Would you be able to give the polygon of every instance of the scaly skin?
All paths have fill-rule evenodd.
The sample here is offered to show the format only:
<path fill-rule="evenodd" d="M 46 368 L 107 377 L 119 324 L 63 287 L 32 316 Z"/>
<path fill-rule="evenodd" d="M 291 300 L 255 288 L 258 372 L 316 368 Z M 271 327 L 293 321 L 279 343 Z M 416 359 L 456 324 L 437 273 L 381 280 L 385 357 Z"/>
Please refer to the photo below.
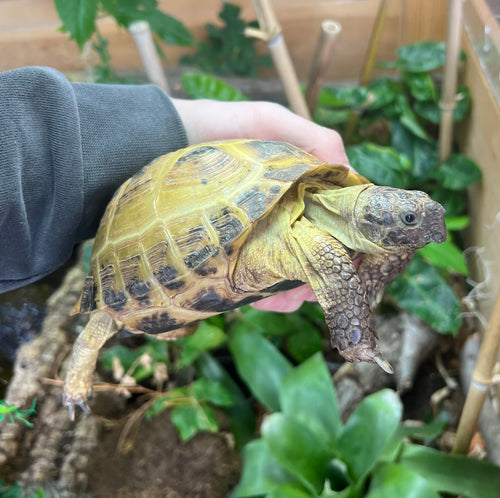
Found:
<path fill-rule="evenodd" d="M 112 317 L 106 311 L 97 311 L 92 314 L 88 323 L 77 339 L 73 348 L 73 352 L 65 381 L 63 393 L 63 404 L 68 407 L 71 420 L 74 420 L 74 406 L 77 405 L 81 407 L 83 411 L 88 413 L 87 400 L 91 393 L 92 389 L 93 374 L 95 370 L 96 363 L 100 349 L 104 345 L 106 341 L 116 333 L 118 329 Z"/>
<path fill-rule="evenodd" d="M 392 373 L 392 368 L 382 357 L 376 341 L 376 336 L 371 324 L 368 298 L 363 285 L 348 253 L 341 244 L 323 231 L 305 220 L 294 223 L 292 234 L 300 249 L 297 256 L 312 288 L 325 314 L 325 319 L 330 331 L 332 347 L 336 348 L 344 358 L 350 361 L 365 361 L 377 363 L 388 372 Z"/>

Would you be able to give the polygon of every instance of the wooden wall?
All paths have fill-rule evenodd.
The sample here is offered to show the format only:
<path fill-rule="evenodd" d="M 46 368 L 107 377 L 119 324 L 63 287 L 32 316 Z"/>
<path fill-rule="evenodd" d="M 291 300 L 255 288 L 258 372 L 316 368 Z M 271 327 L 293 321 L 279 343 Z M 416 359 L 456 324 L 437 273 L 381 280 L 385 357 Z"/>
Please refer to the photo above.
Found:
<path fill-rule="evenodd" d="M 341 23 L 343 28 L 337 43 L 335 56 L 329 76 L 333 80 L 357 79 L 368 44 L 370 34 L 379 4 L 379 0 L 273 0 L 273 4 L 298 73 L 301 78 L 305 78 L 309 70 L 315 47 L 321 20 L 333 19 Z M 81 55 L 68 35 L 57 31 L 60 23 L 52 0 L 1 0 L 0 5 L 0 71 L 27 65 L 48 65 L 63 71 L 80 71 L 89 66 L 88 52 Z M 443 40 L 445 32 L 445 0 L 388 0 L 387 16 L 379 53 L 379 60 L 391 59 L 398 45 L 423 39 Z M 221 0 L 160 0 L 161 8 L 183 22 L 199 40 L 205 35 L 204 24 L 208 22 L 217 23 L 217 14 L 221 7 Z M 111 19 L 103 18 L 98 21 L 101 32 L 109 39 L 113 65 L 117 68 L 135 69 L 141 67 L 140 60 L 130 36 L 125 30 L 117 28 Z M 256 17 L 250 0 L 231 0 L 242 7 L 244 17 L 249 20 Z M 175 64 L 180 56 L 189 50 L 185 48 L 165 47 L 169 63 Z M 262 51 L 267 48 L 262 43 Z"/>
<path fill-rule="evenodd" d="M 500 219 L 500 107 L 482 69 L 482 65 L 474 48 L 482 45 L 476 41 L 484 39 L 483 30 L 481 25 L 476 31 L 476 36 L 469 28 L 464 35 L 462 45 L 467 54 L 467 62 L 465 66 L 464 83 L 469 86 L 472 97 L 472 106 L 470 116 L 459 130 L 458 139 L 459 146 L 462 152 L 477 162 L 483 173 L 483 181 L 472 188 L 470 193 L 471 201 L 469 205 L 472 222 L 467 234 L 469 245 L 478 248 L 471 255 L 470 261 L 473 272 L 473 278 L 478 282 L 486 281 L 479 302 L 479 309 L 486 318 L 490 316 L 497 294 L 500 290 Z M 490 59 L 496 51 L 496 63 L 500 62 L 500 28 L 488 9 L 484 0 L 474 0 L 468 4 L 475 6 L 475 11 L 466 10 L 464 14 L 475 15 L 471 27 L 476 23 L 490 25 L 490 38 L 492 45 L 487 55 Z"/>

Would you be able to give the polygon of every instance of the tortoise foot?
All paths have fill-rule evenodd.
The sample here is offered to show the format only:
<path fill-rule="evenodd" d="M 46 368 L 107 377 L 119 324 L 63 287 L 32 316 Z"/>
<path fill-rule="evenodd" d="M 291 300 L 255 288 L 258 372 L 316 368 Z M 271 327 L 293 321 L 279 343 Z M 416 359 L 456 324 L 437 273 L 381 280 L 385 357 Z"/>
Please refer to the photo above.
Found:
<path fill-rule="evenodd" d="M 83 380 L 79 376 L 71 375 L 71 371 L 67 377 L 64 385 L 63 394 L 63 404 L 68 407 L 69 415 L 70 419 L 73 421 L 75 417 L 75 405 L 79 406 L 83 412 L 89 414 L 90 410 L 87 404 L 88 399 L 91 397 L 92 389 L 92 379 L 87 379 Z"/>

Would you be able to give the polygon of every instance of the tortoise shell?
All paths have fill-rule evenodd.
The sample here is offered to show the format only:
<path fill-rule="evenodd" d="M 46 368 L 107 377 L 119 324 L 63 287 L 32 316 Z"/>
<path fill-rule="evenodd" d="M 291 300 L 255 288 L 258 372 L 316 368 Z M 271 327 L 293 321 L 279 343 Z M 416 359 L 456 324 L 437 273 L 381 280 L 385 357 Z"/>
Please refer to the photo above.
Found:
<path fill-rule="evenodd" d="M 213 142 L 188 147 L 162 156 L 146 166 L 120 187 L 107 207 L 96 237 L 91 257 L 89 273 L 74 313 L 105 309 L 119 323 L 132 332 L 162 333 L 205 318 L 219 312 L 241 306 L 243 302 L 215 302 L 206 279 L 216 282 L 227 281 L 238 257 L 238 252 L 251 231 L 260 230 L 259 224 L 273 209 L 280 209 L 280 201 L 287 192 L 299 202 L 305 191 L 298 186 L 305 183 L 317 189 L 330 189 L 370 183 L 366 179 L 349 171 L 345 166 L 327 164 L 293 145 L 281 142 L 244 139 Z"/>

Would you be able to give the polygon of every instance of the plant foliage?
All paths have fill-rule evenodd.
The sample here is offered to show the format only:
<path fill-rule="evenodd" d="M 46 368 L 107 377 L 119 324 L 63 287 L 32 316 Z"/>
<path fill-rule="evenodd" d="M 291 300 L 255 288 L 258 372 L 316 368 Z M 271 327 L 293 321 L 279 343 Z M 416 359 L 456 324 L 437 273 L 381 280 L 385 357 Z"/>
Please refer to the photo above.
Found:
<path fill-rule="evenodd" d="M 111 66 L 109 53 L 107 47 L 107 40 L 100 35 L 97 28 L 97 20 L 100 13 L 113 17 L 118 25 L 127 29 L 131 23 L 138 21 L 148 21 L 151 30 L 158 39 L 167 44 L 181 46 L 194 46 L 194 39 L 183 23 L 171 16 L 159 10 L 157 0 L 55 0 L 55 6 L 62 23 L 62 30 L 68 32 L 78 45 L 80 49 L 95 35 L 96 39 L 92 45 L 102 61 L 96 68 L 96 82 L 125 82 L 115 74 Z M 156 48 L 161 52 L 160 44 Z"/>
<path fill-rule="evenodd" d="M 197 52 L 193 55 L 184 55 L 180 63 L 198 67 L 204 72 L 227 76 L 231 75 L 238 76 L 257 76 L 259 67 L 271 67 L 271 60 L 269 54 L 258 55 L 252 38 L 245 36 L 244 31 L 247 26 L 255 26 L 254 22 L 248 23 L 240 18 L 241 7 L 224 1 L 219 17 L 222 22 L 221 28 L 211 23 L 205 25 L 208 39 L 197 44 Z"/>
<path fill-rule="evenodd" d="M 331 379 L 322 357 L 316 354 L 297 367 L 288 369 L 275 368 L 274 360 L 266 365 L 278 379 L 270 390 L 276 410 L 263 421 L 261 437 L 248 443 L 243 450 L 244 467 L 240 482 L 232 495 L 238 498 L 258 496 L 275 497 L 382 497 L 386 498 L 406 496 L 429 498 L 443 496 L 439 493 L 453 493 L 472 498 L 495 497 L 500 483 L 499 468 L 488 462 L 475 460 L 462 456 L 448 455 L 414 442 L 424 434 L 437 436 L 436 425 L 414 430 L 401 424 L 402 405 L 396 393 L 386 388 L 364 399 L 344 424 L 341 419 Z M 264 338 L 248 333 L 254 337 L 251 352 L 256 358 L 261 354 L 268 357 L 269 344 Z M 247 385 L 256 396 L 260 397 L 261 381 L 254 380 Z M 233 348 L 239 348 L 243 340 L 240 336 Z M 258 379 L 259 375 L 255 372 L 251 379 Z M 254 368 L 263 368 L 262 362 Z M 276 349 L 274 355 L 281 355 Z"/>

